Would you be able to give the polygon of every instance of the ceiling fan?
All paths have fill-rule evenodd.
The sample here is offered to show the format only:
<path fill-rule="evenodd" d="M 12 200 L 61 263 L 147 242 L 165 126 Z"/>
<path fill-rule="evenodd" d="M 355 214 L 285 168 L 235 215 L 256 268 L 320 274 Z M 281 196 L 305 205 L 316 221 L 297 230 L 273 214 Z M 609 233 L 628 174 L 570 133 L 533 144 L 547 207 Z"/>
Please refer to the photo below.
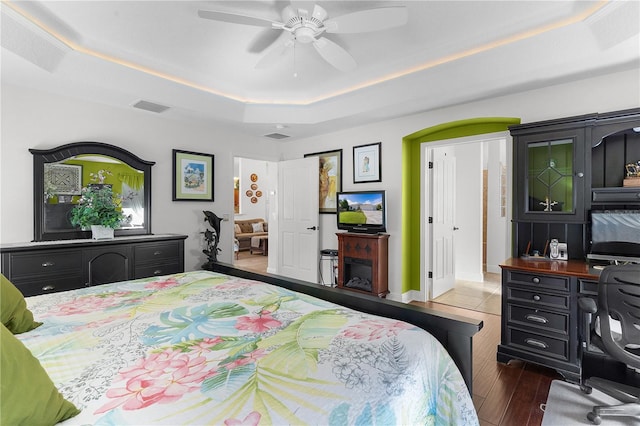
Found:
<path fill-rule="evenodd" d="M 388 29 L 406 24 L 408 17 L 406 6 L 391 6 L 368 9 L 354 12 L 328 19 L 328 12 L 316 3 L 310 12 L 306 7 L 305 2 L 292 2 L 299 3 L 300 8 L 289 5 L 284 8 L 281 14 L 282 22 L 273 21 L 269 19 L 230 12 L 203 10 L 199 10 L 197 15 L 201 18 L 231 23 L 265 27 L 284 31 L 287 36 L 282 40 L 256 64 L 256 68 L 263 68 L 273 64 L 290 48 L 294 47 L 296 43 L 311 44 L 323 59 L 340 71 L 350 71 L 356 67 L 356 61 L 345 49 L 336 43 L 322 36 L 323 32 L 341 34 L 370 32 Z"/>

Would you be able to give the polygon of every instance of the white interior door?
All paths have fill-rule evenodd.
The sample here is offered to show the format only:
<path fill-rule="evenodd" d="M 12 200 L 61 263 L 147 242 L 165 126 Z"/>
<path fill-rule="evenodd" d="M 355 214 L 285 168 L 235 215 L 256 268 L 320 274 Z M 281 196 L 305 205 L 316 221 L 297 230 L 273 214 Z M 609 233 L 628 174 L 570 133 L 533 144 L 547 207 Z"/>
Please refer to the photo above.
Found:
<path fill-rule="evenodd" d="M 431 298 L 437 297 L 454 287 L 455 279 L 455 266 L 454 243 L 456 196 L 455 185 L 455 169 L 456 163 L 452 148 L 445 146 L 431 149 L 429 157 L 433 165 L 431 172 L 431 192 L 430 215 L 432 223 L 431 269 L 432 273 L 431 288 Z"/>
<path fill-rule="evenodd" d="M 279 162 L 278 188 L 278 274 L 314 283 L 318 283 L 319 229 L 319 172 L 318 157 L 309 157 L 301 159 Z"/>

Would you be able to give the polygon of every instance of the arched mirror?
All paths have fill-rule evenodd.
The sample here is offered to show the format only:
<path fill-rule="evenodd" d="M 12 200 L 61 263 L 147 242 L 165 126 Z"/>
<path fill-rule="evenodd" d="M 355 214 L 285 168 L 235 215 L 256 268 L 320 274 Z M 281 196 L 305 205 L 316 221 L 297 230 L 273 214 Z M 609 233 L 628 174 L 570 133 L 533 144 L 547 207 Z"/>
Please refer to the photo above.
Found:
<path fill-rule="evenodd" d="M 88 185 L 98 183 L 111 185 L 114 193 L 120 197 L 122 210 L 126 217 L 115 231 L 115 236 L 144 235 L 151 233 L 151 168 L 154 162 L 144 160 L 121 148 L 100 142 L 80 142 L 63 145 L 50 150 L 30 149 L 34 159 L 34 241 L 41 241 L 91 238 L 91 231 L 81 229 L 72 225 L 70 221 L 70 212 L 80 199 L 82 188 Z"/>

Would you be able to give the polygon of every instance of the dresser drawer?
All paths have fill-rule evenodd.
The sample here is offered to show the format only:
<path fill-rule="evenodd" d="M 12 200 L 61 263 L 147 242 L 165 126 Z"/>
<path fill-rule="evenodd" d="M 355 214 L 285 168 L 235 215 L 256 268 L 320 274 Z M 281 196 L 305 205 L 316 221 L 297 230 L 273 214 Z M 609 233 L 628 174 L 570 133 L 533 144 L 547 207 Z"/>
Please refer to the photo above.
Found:
<path fill-rule="evenodd" d="M 528 285 L 532 285 L 537 287 L 546 288 L 568 292 L 570 288 L 569 283 L 569 278 L 560 276 L 551 276 L 547 275 L 514 271 L 508 271 L 508 281 L 511 283 L 520 283 Z"/>
<path fill-rule="evenodd" d="M 518 301 L 529 302 L 533 304 L 533 306 L 550 307 L 565 309 L 569 309 L 570 305 L 570 295 L 555 294 L 532 290 L 512 287 L 514 286 L 509 286 L 507 289 L 507 298 L 511 301 Z"/>
<path fill-rule="evenodd" d="M 80 273 L 76 275 L 59 275 L 37 279 L 21 278 L 13 279 L 12 283 L 22 292 L 24 296 L 31 296 L 76 289 L 85 287 Z"/>
<path fill-rule="evenodd" d="M 184 272 L 183 268 L 179 262 L 163 262 L 156 265 L 153 264 L 140 266 L 141 265 L 135 265 L 134 276 L 135 279 L 144 278 L 154 276 L 158 276 L 177 273 Z"/>
<path fill-rule="evenodd" d="M 569 344 L 568 340 L 557 338 L 555 338 L 513 328 L 508 328 L 507 332 L 509 336 L 509 344 L 515 346 L 524 348 L 528 351 L 538 353 L 547 356 L 566 361 L 569 359 Z"/>
<path fill-rule="evenodd" d="M 180 243 L 173 241 L 149 244 L 141 244 L 134 247 L 134 252 L 136 265 L 142 263 L 158 262 L 169 259 L 171 261 L 173 261 L 180 258 Z"/>
<path fill-rule="evenodd" d="M 511 323 L 517 323 L 527 325 L 544 330 L 555 332 L 567 335 L 569 330 L 569 317 L 568 313 L 556 313 L 524 306 L 509 304 L 507 309 L 508 313 L 508 321 Z"/>
<path fill-rule="evenodd" d="M 12 254 L 9 258 L 10 263 L 11 279 L 16 280 L 21 277 L 31 277 L 45 274 L 49 275 L 62 273 L 70 271 L 77 271 L 80 275 L 82 268 L 82 254 L 80 250 L 62 251 L 50 251 L 45 250 L 29 253 L 20 253 Z"/>

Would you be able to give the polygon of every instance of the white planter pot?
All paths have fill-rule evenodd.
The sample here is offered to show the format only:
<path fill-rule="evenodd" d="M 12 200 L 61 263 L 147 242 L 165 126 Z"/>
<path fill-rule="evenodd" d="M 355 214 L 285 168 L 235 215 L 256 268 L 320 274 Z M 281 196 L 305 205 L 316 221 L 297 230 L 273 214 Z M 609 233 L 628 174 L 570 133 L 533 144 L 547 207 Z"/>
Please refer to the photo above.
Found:
<path fill-rule="evenodd" d="M 114 239 L 114 228 L 107 227 L 100 225 L 91 225 L 92 238 L 96 240 L 107 239 Z"/>

